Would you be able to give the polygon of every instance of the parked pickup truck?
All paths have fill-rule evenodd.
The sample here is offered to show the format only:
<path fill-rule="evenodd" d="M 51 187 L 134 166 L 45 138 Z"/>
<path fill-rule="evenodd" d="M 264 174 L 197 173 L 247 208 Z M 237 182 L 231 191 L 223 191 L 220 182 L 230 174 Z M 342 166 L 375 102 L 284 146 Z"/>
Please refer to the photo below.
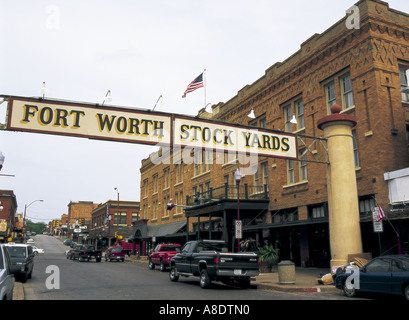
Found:
<path fill-rule="evenodd" d="M 155 247 L 155 248 L 149 255 L 148 260 L 149 258 L 149 268 L 153 270 L 155 267 L 155 265 L 159 265 L 162 272 L 166 270 L 166 267 L 170 265 L 170 261 L 172 257 L 181 252 L 182 248 L 180 244 L 160 244 Z"/>
<path fill-rule="evenodd" d="M 200 287 L 207 288 L 211 286 L 211 281 L 220 281 L 224 283 L 233 285 L 237 284 L 242 287 L 249 287 L 251 278 L 252 277 L 259 275 L 259 261 L 258 256 L 254 253 L 229 253 L 227 245 L 224 241 L 212 240 L 204 240 L 200 241 L 191 241 L 186 243 L 180 253 L 176 255 L 171 259 L 169 276 L 171 281 L 177 281 L 180 276 L 198 276 L 200 280 Z"/>
<path fill-rule="evenodd" d="M 91 259 L 95 259 L 97 263 L 98 262 L 101 262 L 102 256 L 102 250 L 95 250 L 92 246 L 78 245 L 77 245 L 74 250 L 71 254 L 71 256 L 70 256 L 72 260 L 78 259 L 80 261 L 88 261 Z"/>

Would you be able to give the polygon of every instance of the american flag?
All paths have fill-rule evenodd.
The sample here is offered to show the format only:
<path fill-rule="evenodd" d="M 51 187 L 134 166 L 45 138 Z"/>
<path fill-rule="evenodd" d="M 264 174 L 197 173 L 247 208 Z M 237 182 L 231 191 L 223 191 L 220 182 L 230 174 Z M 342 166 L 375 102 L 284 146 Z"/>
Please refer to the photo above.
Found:
<path fill-rule="evenodd" d="M 376 222 L 378 222 L 382 220 L 382 219 L 386 217 L 385 213 L 384 212 L 378 203 L 377 202 L 378 212 L 376 219 Z"/>
<path fill-rule="evenodd" d="M 203 83 L 203 73 L 202 73 L 191 82 L 188 86 L 182 97 L 183 98 L 185 98 L 187 93 L 189 93 L 195 90 L 204 86 Z"/>

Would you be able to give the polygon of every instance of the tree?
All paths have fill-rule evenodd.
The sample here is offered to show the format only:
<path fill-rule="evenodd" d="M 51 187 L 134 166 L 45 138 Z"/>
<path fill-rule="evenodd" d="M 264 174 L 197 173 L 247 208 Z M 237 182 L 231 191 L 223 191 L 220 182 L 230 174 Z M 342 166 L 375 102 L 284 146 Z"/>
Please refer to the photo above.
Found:
<path fill-rule="evenodd" d="M 32 232 L 36 232 L 34 233 L 40 234 L 47 230 L 47 225 L 43 222 L 39 222 L 35 223 L 29 220 L 26 220 L 26 230 Z"/>

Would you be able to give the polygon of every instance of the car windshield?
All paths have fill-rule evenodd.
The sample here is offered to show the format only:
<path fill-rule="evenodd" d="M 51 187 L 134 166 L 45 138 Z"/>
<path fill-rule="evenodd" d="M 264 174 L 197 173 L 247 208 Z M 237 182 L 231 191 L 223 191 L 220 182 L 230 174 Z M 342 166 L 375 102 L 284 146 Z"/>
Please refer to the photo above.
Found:
<path fill-rule="evenodd" d="M 123 250 L 123 248 L 113 248 L 112 247 L 111 252 L 122 252 Z"/>
<path fill-rule="evenodd" d="M 26 248 L 24 247 L 9 247 L 7 248 L 9 253 L 10 257 L 15 258 L 25 258 L 26 256 Z"/>
<path fill-rule="evenodd" d="M 165 246 L 162 246 L 161 251 L 172 251 L 181 252 L 181 250 L 180 246 L 176 246 L 176 245 L 174 246 L 169 245 Z"/>

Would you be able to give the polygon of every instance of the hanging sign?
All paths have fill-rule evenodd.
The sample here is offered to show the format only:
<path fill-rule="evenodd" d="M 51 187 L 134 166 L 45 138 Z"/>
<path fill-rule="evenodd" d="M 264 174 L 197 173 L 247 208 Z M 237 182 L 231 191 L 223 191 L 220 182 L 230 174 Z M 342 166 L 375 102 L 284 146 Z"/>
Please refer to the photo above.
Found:
<path fill-rule="evenodd" d="M 383 224 L 382 220 L 378 222 L 376 221 L 378 214 L 379 209 L 378 207 L 374 207 L 375 208 L 372 208 L 373 226 L 374 233 L 375 232 L 383 232 Z"/>
<path fill-rule="evenodd" d="M 92 139 L 108 140 L 165 146 L 198 148 L 209 150 L 217 150 L 245 154 L 278 157 L 289 159 L 297 159 L 297 139 L 296 135 L 265 129 L 252 128 L 224 122 L 199 119 L 195 117 L 182 116 L 144 110 L 143 111 L 126 108 L 51 100 L 35 98 L 8 96 L 1 95 L 8 103 L 7 130 L 41 133 L 81 137 Z"/>
<path fill-rule="evenodd" d="M 100 105 L 73 104 L 66 102 L 50 101 L 35 99 L 12 97 L 9 104 L 7 130 L 23 131 L 92 138 L 95 139 L 112 140 L 145 144 L 162 144 L 169 145 L 171 141 L 170 131 L 171 129 L 171 117 L 158 114 L 152 114 L 148 112 L 122 108 L 99 106 Z"/>

